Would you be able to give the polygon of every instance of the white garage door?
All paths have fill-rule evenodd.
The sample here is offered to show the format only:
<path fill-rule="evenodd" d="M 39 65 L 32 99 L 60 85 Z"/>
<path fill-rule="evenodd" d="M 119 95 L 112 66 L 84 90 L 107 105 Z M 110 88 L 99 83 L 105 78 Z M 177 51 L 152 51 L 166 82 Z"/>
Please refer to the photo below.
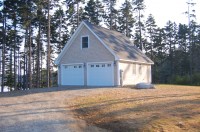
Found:
<path fill-rule="evenodd" d="M 87 85 L 90 86 L 114 86 L 114 77 L 113 64 L 111 63 L 90 63 L 92 64 L 88 64 L 87 73 Z"/>
<path fill-rule="evenodd" d="M 75 65 L 62 65 L 61 78 L 61 85 L 84 85 L 84 68 L 82 64 L 77 64 Z"/>

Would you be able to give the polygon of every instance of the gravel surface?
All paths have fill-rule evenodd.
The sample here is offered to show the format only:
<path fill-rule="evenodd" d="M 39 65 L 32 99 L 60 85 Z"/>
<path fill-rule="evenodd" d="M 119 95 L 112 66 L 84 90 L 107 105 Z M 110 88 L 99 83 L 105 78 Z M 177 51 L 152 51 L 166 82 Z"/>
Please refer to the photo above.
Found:
<path fill-rule="evenodd" d="M 72 113 L 69 109 L 68 105 L 70 104 L 70 100 L 74 98 L 86 96 L 92 94 L 104 92 L 111 89 L 117 89 L 115 88 L 77 88 L 79 87 L 71 88 L 64 87 L 62 88 L 53 88 L 33 89 L 25 91 L 16 91 L 8 93 L 0 93 L 0 131 L 3 132 L 41 132 L 45 131 L 48 132 L 68 132 L 91 131 L 108 131 L 103 129 L 92 126 L 88 126 L 83 120 L 75 119 Z M 69 104 L 65 103 L 69 100 Z"/>

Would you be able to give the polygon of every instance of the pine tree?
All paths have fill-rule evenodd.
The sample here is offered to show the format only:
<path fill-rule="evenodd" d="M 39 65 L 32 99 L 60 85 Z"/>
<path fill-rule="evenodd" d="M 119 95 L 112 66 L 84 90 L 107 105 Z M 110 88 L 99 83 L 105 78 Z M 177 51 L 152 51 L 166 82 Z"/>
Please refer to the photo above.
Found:
<path fill-rule="evenodd" d="M 2 17 L 1 16 L 2 28 L 2 39 L 0 40 L 2 47 L 2 60 L 1 58 L 2 62 L 2 69 L 1 67 L 2 71 L 1 84 L 1 92 L 4 92 L 4 86 L 5 72 L 5 54 L 6 40 L 6 18 L 7 20 L 6 15 L 5 8 L 6 8 L 4 4 L 5 3 L 1 3 L 1 4 L 0 8 L 2 6 L 3 9 L 2 10 L 0 13 Z"/>
<path fill-rule="evenodd" d="M 177 42 L 177 27 L 176 23 L 172 23 L 171 21 L 168 21 L 166 27 L 165 26 L 166 41 L 166 45 L 169 50 L 168 49 L 169 57 L 169 63 L 170 63 L 169 67 L 170 65 L 169 69 L 170 73 L 169 71 L 170 83 L 174 74 L 174 53 Z"/>
<path fill-rule="evenodd" d="M 18 17 L 18 13 L 17 15 L 18 11 L 18 5 L 19 1 L 15 0 L 10 0 L 10 4 L 11 2 L 12 4 L 13 5 L 9 4 L 10 7 L 8 7 L 11 13 L 12 12 L 12 14 L 10 14 L 10 15 L 13 22 L 14 38 L 13 37 L 14 41 L 13 47 L 14 57 L 14 61 L 13 59 L 14 63 L 14 72 L 13 70 L 14 74 L 13 72 L 14 76 L 14 87 L 15 91 L 17 88 L 17 84 L 16 80 L 17 82 L 16 78 L 17 80 L 16 75 L 17 73 L 16 66 L 17 68 L 16 63 L 16 54 L 17 50 L 16 52 L 17 46 L 17 31 Z M 14 10 L 11 11 L 11 9 L 12 9 Z"/>
<path fill-rule="evenodd" d="M 137 13 L 136 20 L 137 21 L 136 24 L 136 29 L 135 40 L 139 45 L 137 46 L 141 49 L 139 50 L 143 50 L 144 45 L 143 47 L 143 45 L 144 41 L 142 37 L 142 33 L 143 35 L 142 31 L 144 31 L 144 25 L 141 19 L 144 17 L 142 13 L 143 10 L 145 9 L 144 0 L 132 0 L 133 6 L 134 11 Z"/>
<path fill-rule="evenodd" d="M 145 24 L 146 29 L 147 33 L 146 31 L 147 42 L 144 46 L 146 51 L 146 54 L 149 54 L 150 58 L 154 61 L 153 55 L 154 53 L 153 54 L 155 47 L 154 40 L 156 36 L 156 31 L 157 27 L 154 17 L 153 18 L 152 14 L 150 14 L 147 19 L 146 23 Z"/>
<path fill-rule="evenodd" d="M 17 75 L 18 71 L 17 58 L 17 52 L 19 48 L 21 43 L 20 40 L 21 39 L 18 32 L 19 32 L 19 6 L 18 6 L 20 2 L 19 0 L 5 0 L 4 3 L 3 12 L 7 15 L 3 18 L 8 19 L 9 23 L 8 21 L 8 25 L 6 21 L 5 21 L 4 25 L 6 26 L 3 28 L 7 30 L 4 30 L 7 37 L 6 38 L 6 43 L 9 48 L 9 50 L 13 50 L 10 53 L 10 57 L 13 57 L 13 59 L 10 59 L 10 66 L 9 64 L 10 69 L 9 78 L 7 78 L 7 82 L 6 83 L 12 80 L 11 82 L 13 82 L 13 87 L 16 91 L 17 89 Z M 5 68 L 6 64 L 5 65 L 5 60 L 3 59 L 2 67 L 3 73 L 2 82 L 3 82 L 2 86 L 3 88 L 5 77 L 9 74 L 5 75 L 4 72 Z M 5 47 L 4 49 L 3 47 L 3 55 L 5 59 Z"/>
<path fill-rule="evenodd" d="M 50 3 L 51 5 L 50 0 L 48 0 L 48 4 L 47 2 L 48 6 L 48 10 L 47 8 L 48 14 L 48 19 L 47 34 L 47 87 L 50 87 L 51 83 L 50 85 L 51 81 L 50 83 L 50 54 L 51 56 L 50 52 L 51 54 L 50 49 L 50 34 L 51 36 L 50 32 L 51 28 L 50 30 L 50 24 L 51 20 L 49 19 L 51 19 L 50 12 Z"/>
<path fill-rule="evenodd" d="M 80 23 L 81 22 L 82 14 L 84 12 L 80 11 L 82 12 L 79 11 L 82 10 L 80 6 L 80 4 L 85 2 L 85 0 L 68 0 L 64 1 L 66 2 L 67 9 L 66 13 L 68 18 L 67 18 L 69 22 L 68 25 L 69 26 L 71 27 L 70 35 L 72 35 Z"/>
<path fill-rule="evenodd" d="M 121 9 L 120 7 L 119 23 L 119 31 L 124 34 L 128 37 L 131 37 L 132 35 L 132 29 L 135 21 L 131 12 L 132 12 L 132 7 L 131 3 L 127 0 L 126 0 L 124 4 L 123 2 Z"/>
<path fill-rule="evenodd" d="M 192 9 L 196 3 L 192 1 L 194 0 L 188 0 L 187 4 L 188 6 L 188 10 L 185 12 L 188 18 L 188 26 L 189 28 L 188 41 L 190 55 L 189 54 L 190 58 L 190 82 L 192 85 L 193 79 L 192 81 L 193 71 L 193 56 L 194 42 L 193 44 L 192 40 L 193 42 L 192 37 L 194 33 L 193 31 L 195 31 L 191 28 L 195 27 L 196 24 L 195 19 L 196 18 L 195 11 L 196 10 Z"/>
<path fill-rule="evenodd" d="M 96 25 L 99 25 L 101 17 L 103 16 L 103 12 L 101 11 L 103 11 L 103 7 L 99 1 L 98 0 L 94 1 L 95 0 L 89 0 L 87 4 L 84 9 L 85 11 L 83 15 L 84 18 L 88 20 L 92 23 Z"/>
<path fill-rule="evenodd" d="M 19 14 L 20 18 L 21 27 L 24 31 L 25 35 L 24 36 L 24 60 L 24 75 L 23 89 L 30 88 L 32 87 L 32 76 L 31 63 L 30 59 L 31 61 L 31 42 L 32 42 L 30 38 L 31 38 L 31 33 L 30 33 L 32 26 L 31 26 L 33 22 L 32 23 L 33 19 L 33 2 L 31 1 L 22 0 L 20 4 L 19 6 L 20 6 Z"/>
<path fill-rule="evenodd" d="M 52 37 L 51 35 L 52 40 L 51 41 L 53 45 L 56 50 L 55 49 L 55 53 L 60 53 L 63 48 L 67 42 L 69 38 L 69 33 L 67 23 L 67 19 L 64 12 L 62 8 L 60 7 L 59 9 L 55 11 L 54 15 L 52 16 L 51 27 L 51 31 Z"/>
<path fill-rule="evenodd" d="M 189 30 L 189 42 L 190 40 L 189 44 L 190 42 L 189 46 L 190 60 L 191 61 L 190 64 L 191 62 L 190 66 L 191 70 L 190 68 L 191 76 L 191 85 L 193 82 L 192 77 L 194 74 L 196 70 L 195 70 L 197 66 L 197 64 L 195 60 L 196 56 L 197 55 L 199 51 L 196 50 L 198 46 L 197 42 L 198 40 L 197 34 L 198 30 L 198 27 L 196 22 L 195 21 L 191 21 L 190 23 Z M 199 57 L 198 55 L 197 59 Z"/>
<path fill-rule="evenodd" d="M 104 19 L 105 23 L 110 30 L 116 30 L 117 32 L 118 28 L 118 12 L 115 8 L 116 2 L 116 0 L 103 0 L 104 4 L 105 4 L 105 8 Z"/>
<path fill-rule="evenodd" d="M 184 24 L 179 24 L 178 33 L 177 31 L 178 41 L 178 52 L 175 53 L 177 54 L 175 58 L 176 59 L 175 62 L 179 62 L 175 67 L 176 71 L 177 69 L 177 74 L 181 76 L 188 75 L 190 71 L 189 66 L 189 56 L 188 52 L 189 50 L 189 46 L 187 41 L 188 37 L 188 26 Z"/>
<path fill-rule="evenodd" d="M 103 21 L 104 9 L 104 7 L 101 1 L 100 0 L 96 0 L 95 2 L 96 10 L 96 18 L 99 20 L 94 24 L 98 25 Z"/>
<path fill-rule="evenodd" d="M 42 10 L 42 3 L 41 5 L 40 1 L 38 1 L 37 12 L 38 26 L 38 30 L 37 41 L 36 39 L 37 43 L 37 56 L 36 60 L 37 60 L 36 64 L 37 62 L 36 66 L 37 70 L 36 71 L 36 79 L 37 77 L 36 82 L 36 87 L 39 88 L 40 86 L 40 57 L 41 53 L 40 55 L 41 45 L 41 25 L 43 16 L 42 13 L 43 15 Z"/>

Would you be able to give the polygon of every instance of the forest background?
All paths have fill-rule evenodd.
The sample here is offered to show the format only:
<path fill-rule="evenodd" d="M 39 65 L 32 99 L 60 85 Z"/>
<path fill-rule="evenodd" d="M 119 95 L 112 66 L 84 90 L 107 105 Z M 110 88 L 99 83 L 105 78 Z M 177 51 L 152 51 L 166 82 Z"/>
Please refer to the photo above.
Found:
<path fill-rule="evenodd" d="M 55 58 L 61 51 L 82 20 L 87 20 L 94 24 L 108 28 L 122 33 L 131 39 L 135 45 L 143 51 L 146 55 L 152 59 L 155 63 L 152 68 L 152 78 L 153 83 L 163 83 L 189 85 L 200 85 L 200 26 L 196 18 L 195 8 L 196 4 L 194 0 L 187 0 L 189 1 L 184 3 L 187 5 L 183 17 L 188 19 L 188 24 L 174 22 L 169 19 L 163 27 L 158 26 L 154 17 L 153 14 L 146 15 L 145 9 L 148 8 L 145 4 L 145 0 L 126 0 L 121 4 L 115 0 L 4 0 L 0 2 L 0 39 L 1 57 L 0 63 L 1 81 L 1 91 L 3 92 L 5 87 L 11 90 L 17 90 L 30 88 L 51 87 L 57 85 L 57 76 L 56 67 L 54 63 Z"/>

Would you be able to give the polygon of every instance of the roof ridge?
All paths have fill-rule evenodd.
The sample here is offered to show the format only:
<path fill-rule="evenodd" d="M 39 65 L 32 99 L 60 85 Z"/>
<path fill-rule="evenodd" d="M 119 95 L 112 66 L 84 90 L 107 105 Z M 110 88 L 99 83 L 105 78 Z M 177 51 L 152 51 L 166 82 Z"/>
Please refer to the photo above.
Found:
<path fill-rule="evenodd" d="M 107 28 L 99 25 L 96 25 L 92 23 L 87 20 L 85 20 L 83 21 L 87 23 L 85 24 L 89 24 L 95 27 L 98 27 L 109 31 L 116 32 L 122 35 L 124 35 L 122 36 L 129 38 L 122 33 L 118 31 Z"/>
<path fill-rule="evenodd" d="M 101 39 L 104 44 L 105 44 L 117 55 L 119 59 L 132 60 L 136 62 L 146 63 L 149 64 L 153 64 L 153 61 L 149 58 L 139 49 L 137 47 L 129 38 L 122 33 L 119 32 L 114 30 L 111 30 L 107 28 L 97 25 L 94 24 L 89 22 L 90 21 L 84 21 L 87 26 Z"/>

